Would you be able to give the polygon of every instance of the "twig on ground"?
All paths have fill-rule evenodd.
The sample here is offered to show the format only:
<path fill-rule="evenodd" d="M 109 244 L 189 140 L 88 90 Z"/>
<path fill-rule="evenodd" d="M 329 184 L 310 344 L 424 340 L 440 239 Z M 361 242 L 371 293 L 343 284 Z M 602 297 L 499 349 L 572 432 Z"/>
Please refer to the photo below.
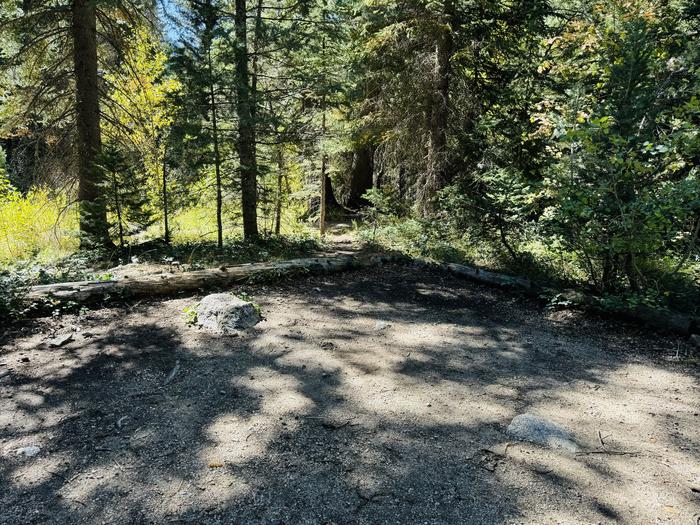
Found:
<path fill-rule="evenodd" d="M 606 445 L 603 438 L 600 430 L 598 430 L 598 438 L 601 445 L 605 450 L 606 446 Z"/>
<path fill-rule="evenodd" d="M 575 453 L 577 456 L 588 455 L 593 455 L 597 454 L 604 455 L 612 455 L 623 456 L 627 455 L 632 456 L 636 456 L 641 453 L 638 451 L 621 451 L 619 450 L 597 449 L 595 450 L 583 451 Z"/>

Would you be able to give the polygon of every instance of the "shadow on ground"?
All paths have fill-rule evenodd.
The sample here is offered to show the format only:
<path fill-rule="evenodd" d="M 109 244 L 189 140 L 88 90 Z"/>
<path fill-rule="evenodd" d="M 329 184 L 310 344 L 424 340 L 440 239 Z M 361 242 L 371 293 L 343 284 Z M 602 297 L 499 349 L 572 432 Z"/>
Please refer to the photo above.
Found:
<path fill-rule="evenodd" d="M 0 459 L 0 523 L 499 523 L 522 522 L 691 522 L 700 515 L 696 485 L 700 485 L 697 370 L 688 365 L 661 361 L 679 342 L 592 319 L 558 320 L 525 299 L 426 272 L 393 268 L 246 289 L 262 306 L 266 320 L 241 338 L 213 337 L 186 325 L 181 310 L 192 298 L 97 311 L 58 321 L 81 329 L 70 344 L 55 350 L 45 344 L 52 321 L 39 322 L 29 332 L 11 335 L 1 348 L 0 367 L 10 371 L 0 382 L 0 428 L 4 455 Z M 513 415 L 533 411 L 573 430 L 583 451 L 579 455 L 510 441 L 505 429 Z M 17 448 L 37 444 L 42 450 L 35 458 L 20 457 Z"/>

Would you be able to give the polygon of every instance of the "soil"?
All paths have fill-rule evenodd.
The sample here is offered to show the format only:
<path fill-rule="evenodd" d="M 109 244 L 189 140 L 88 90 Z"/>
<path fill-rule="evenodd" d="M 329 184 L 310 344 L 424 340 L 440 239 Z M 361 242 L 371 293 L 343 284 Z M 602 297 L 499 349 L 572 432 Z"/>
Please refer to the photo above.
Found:
<path fill-rule="evenodd" d="M 262 523 L 266 524 L 459 523 L 697 523 L 700 518 L 700 393 L 697 357 L 683 340 L 567 310 L 555 312 L 532 300 L 437 273 L 401 267 L 385 268 L 235 288 L 233 293 L 248 293 L 261 307 L 265 320 L 239 337 L 217 337 L 188 324 L 182 309 L 197 303 L 198 296 L 137 303 L 34 321 L 4 336 L 0 348 L 0 523 Z M 527 412 L 541 416 L 574 434 L 579 452 L 516 441 L 505 432 L 513 416 Z M 60 347 L 50 347 L 54 337 L 70 332 L 74 336 Z M 26 458 L 15 451 L 38 445 L 39 455 Z"/>

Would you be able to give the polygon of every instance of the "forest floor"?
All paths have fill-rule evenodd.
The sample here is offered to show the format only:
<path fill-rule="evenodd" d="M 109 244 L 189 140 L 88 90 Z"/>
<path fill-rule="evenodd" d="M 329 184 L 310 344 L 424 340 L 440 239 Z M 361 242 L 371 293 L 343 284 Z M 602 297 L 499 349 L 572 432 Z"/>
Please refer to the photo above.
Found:
<path fill-rule="evenodd" d="M 247 293 L 261 306 L 265 320 L 239 337 L 216 337 L 187 324 L 182 310 L 200 297 L 134 303 L 30 322 L 7 333 L 0 342 L 0 523 L 263 523 L 267 524 L 424 523 L 698 523 L 700 516 L 700 377 L 696 357 L 685 341 L 580 313 L 548 310 L 530 299 L 425 270 L 389 267 L 233 288 L 233 293 Z M 515 441 L 505 431 L 513 416 L 526 412 L 536 413 L 572 431 L 579 445 L 579 453 Z M 72 333 L 72 339 L 53 349 L 48 342 L 59 334 Z M 30 446 L 40 447 L 36 456 L 24 457 L 16 450 Z"/>

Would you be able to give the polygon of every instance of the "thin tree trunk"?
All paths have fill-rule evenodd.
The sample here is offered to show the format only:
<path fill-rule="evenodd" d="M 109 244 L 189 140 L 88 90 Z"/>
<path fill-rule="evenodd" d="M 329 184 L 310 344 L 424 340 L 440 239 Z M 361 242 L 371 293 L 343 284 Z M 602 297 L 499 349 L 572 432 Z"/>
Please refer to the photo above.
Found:
<path fill-rule="evenodd" d="M 321 236 L 325 235 L 326 229 L 327 200 L 328 184 L 326 183 L 327 175 L 327 156 L 324 150 L 322 154 L 320 180 L 320 201 L 319 224 L 319 230 Z M 322 100 L 322 130 L 321 137 L 325 137 L 326 129 L 325 97 L 324 93 Z"/>
<path fill-rule="evenodd" d="M 223 233 L 222 210 L 222 193 L 221 164 L 219 144 L 218 129 L 217 113 L 213 75 L 213 66 L 211 56 L 211 49 L 207 50 L 209 77 L 210 99 L 211 106 L 212 124 L 213 142 L 214 152 L 216 187 L 216 208 L 217 230 L 217 245 L 219 249 L 223 249 Z"/>
<path fill-rule="evenodd" d="M 165 145 L 163 154 L 162 173 L 162 186 L 164 227 L 164 242 L 168 245 L 170 242 L 169 217 L 168 185 L 167 187 L 167 163 L 166 156 L 167 150 Z"/>
<path fill-rule="evenodd" d="M 322 150 L 320 181 L 320 195 L 319 218 L 319 231 L 321 236 L 325 236 L 326 228 L 327 202 L 328 184 L 326 183 L 327 175 L 327 156 L 324 149 Z M 326 87 L 324 83 L 321 101 L 322 120 L 321 135 L 321 145 L 322 149 L 326 133 Z M 325 61 L 326 40 L 324 36 L 322 42 L 322 52 L 321 59 Z M 322 15 L 325 22 L 325 0 Z"/>
<path fill-rule="evenodd" d="M 105 202 L 101 186 L 102 174 L 96 162 L 101 152 L 101 140 L 98 77 L 96 19 L 95 3 L 90 0 L 73 0 L 71 33 L 73 41 L 73 53 L 76 96 L 75 108 L 76 112 L 78 175 L 78 201 L 80 205 L 80 219 L 81 245 L 85 247 L 97 245 L 108 246 L 112 245 L 109 235 Z"/>
<path fill-rule="evenodd" d="M 122 218 L 121 205 L 119 197 L 118 182 L 117 184 L 116 174 L 113 174 L 112 180 L 116 214 L 117 214 L 118 227 L 120 246 L 123 250 L 125 246 Z"/>
<path fill-rule="evenodd" d="M 247 30 L 247 17 L 246 0 L 235 0 L 235 28 L 236 42 L 237 108 L 239 133 L 238 142 L 238 148 L 240 163 L 241 185 L 241 201 L 242 205 L 244 238 L 252 241 L 258 237 L 257 218 L 257 169 L 255 124 L 251 107 L 251 94 L 248 67 Z"/>
<path fill-rule="evenodd" d="M 258 91 L 257 87 L 258 83 L 258 62 L 260 42 L 262 30 L 262 18 L 263 0 L 257 0 L 256 13 L 254 31 L 252 68 L 251 89 L 251 114 L 253 122 L 257 122 L 257 99 Z"/>
<path fill-rule="evenodd" d="M 277 162 L 278 166 L 277 175 L 277 189 L 275 207 L 275 218 L 274 231 L 275 235 L 279 235 L 281 230 L 282 195 L 282 187 L 284 168 L 284 159 L 283 146 L 278 146 L 278 155 Z"/>
<path fill-rule="evenodd" d="M 431 107 L 430 124 L 430 150 L 429 155 L 428 178 L 424 198 L 424 210 L 429 213 L 433 211 L 431 203 L 437 192 L 445 187 L 447 183 L 446 162 L 447 130 L 449 106 L 450 72 L 450 59 L 453 51 L 452 22 L 454 8 L 452 0 L 444 0 L 443 16 L 444 28 L 440 31 L 435 47 L 435 82 Z"/>
<path fill-rule="evenodd" d="M 399 197 L 402 203 L 406 200 L 406 174 L 405 169 L 402 164 L 398 170 L 398 185 Z"/>

